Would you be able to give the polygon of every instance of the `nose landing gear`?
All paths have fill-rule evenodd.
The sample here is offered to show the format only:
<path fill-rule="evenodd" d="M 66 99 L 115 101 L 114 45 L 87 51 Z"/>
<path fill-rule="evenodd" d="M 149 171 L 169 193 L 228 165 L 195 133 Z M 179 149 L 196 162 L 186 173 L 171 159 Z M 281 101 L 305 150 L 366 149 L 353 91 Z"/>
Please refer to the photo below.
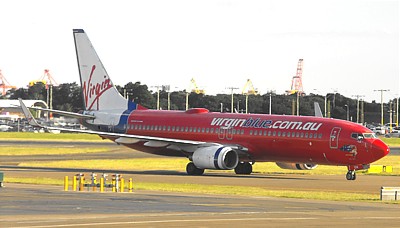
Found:
<path fill-rule="evenodd" d="M 356 178 L 356 172 L 354 171 L 358 170 L 362 170 L 369 169 L 370 165 L 368 164 L 363 164 L 359 165 L 349 165 L 348 167 L 348 171 L 346 175 L 346 179 L 349 180 L 355 180 Z"/>
<path fill-rule="evenodd" d="M 349 170 L 346 175 L 346 179 L 349 180 L 355 180 L 356 179 L 356 175 L 355 170 Z"/>

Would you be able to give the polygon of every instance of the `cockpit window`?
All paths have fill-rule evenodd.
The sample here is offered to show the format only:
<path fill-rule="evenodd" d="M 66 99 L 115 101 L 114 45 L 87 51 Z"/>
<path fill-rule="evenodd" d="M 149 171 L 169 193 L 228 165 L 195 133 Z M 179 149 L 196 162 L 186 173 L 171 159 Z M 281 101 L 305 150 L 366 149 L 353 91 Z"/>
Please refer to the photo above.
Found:
<path fill-rule="evenodd" d="M 363 133 L 363 137 L 367 139 L 370 138 L 376 138 L 376 135 L 373 133 Z"/>
<path fill-rule="evenodd" d="M 359 137 L 363 138 L 363 135 L 360 133 L 353 133 L 352 132 L 351 137 L 355 139 L 359 139 Z"/>

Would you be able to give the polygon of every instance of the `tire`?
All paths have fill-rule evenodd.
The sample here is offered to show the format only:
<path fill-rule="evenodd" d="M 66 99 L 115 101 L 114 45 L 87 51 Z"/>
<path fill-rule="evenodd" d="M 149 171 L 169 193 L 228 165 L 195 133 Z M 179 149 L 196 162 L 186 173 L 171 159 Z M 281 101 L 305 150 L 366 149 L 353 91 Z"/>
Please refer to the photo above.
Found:
<path fill-rule="evenodd" d="M 237 166 L 236 166 L 234 170 L 236 174 L 244 174 L 244 168 L 245 164 L 244 166 L 245 163 L 243 162 L 239 162 Z"/>
<path fill-rule="evenodd" d="M 200 169 L 195 166 L 193 162 L 189 162 L 186 167 L 186 171 L 188 175 L 202 175 L 204 173 L 204 169 Z"/>
<path fill-rule="evenodd" d="M 253 169 L 252 170 L 252 166 L 249 162 L 245 162 L 247 163 L 244 163 L 244 170 L 243 174 L 249 175 L 251 174 Z"/>
<path fill-rule="evenodd" d="M 236 174 L 243 174 L 248 175 L 252 173 L 252 165 L 248 162 L 239 162 L 237 166 L 235 168 L 235 170 L 234 168 Z"/>

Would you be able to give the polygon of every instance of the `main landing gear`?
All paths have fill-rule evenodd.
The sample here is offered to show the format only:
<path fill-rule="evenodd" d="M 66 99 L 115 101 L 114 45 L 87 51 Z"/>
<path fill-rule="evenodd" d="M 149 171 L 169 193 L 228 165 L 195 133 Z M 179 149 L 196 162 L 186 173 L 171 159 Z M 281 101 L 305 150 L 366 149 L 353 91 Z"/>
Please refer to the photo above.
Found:
<path fill-rule="evenodd" d="M 239 162 L 237 166 L 235 168 L 235 170 L 234 168 L 236 174 L 244 174 L 248 175 L 252 173 L 252 164 L 248 162 Z"/>
<path fill-rule="evenodd" d="M 356 174 L 355 170 L 349 170 L 346 175 L 346 179 L 349 180 L 355 180 L 356 178 Z"/>
<path fill-rule="evenodd" d="M 189 162 L 186 167 L 187 174 L 190 175 L 197 175 L 199 176 L 203 174 L 204 173 L 204 169 L 197 168 L 194 164 L 193 162 Z"/>

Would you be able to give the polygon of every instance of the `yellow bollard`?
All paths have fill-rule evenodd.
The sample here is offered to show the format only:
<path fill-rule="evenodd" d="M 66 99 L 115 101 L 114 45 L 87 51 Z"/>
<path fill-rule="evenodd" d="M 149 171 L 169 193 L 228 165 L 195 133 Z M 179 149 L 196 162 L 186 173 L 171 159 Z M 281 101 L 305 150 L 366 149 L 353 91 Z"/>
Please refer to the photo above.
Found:
<path fill-rule="evenodd" d="M 104 178 L 102 178 L 104 177 L 100 178 L 100 192 L 104 192 Z"/>
<path fill-rule="evenodd" d="M 131 177 L 129 180 L 129 192 L 132 193 L 133 189 L 133 182 Z"/>
<path fill-rule="evenodd" d="M 79 186 L 79 191 L 84 191 L 84 184 L 85 180 L 84 176 L 81 176 Z"/>
<path fill-rule="evenodd" d="M 68 176 L 65 176 L 64 181 L 64 191 L 68 191 Z"/>
<path fill-rule="evenodd" d="M 112 182 L 112 192 L 116 192 L 116 181 L 113 177 Z"/>
<path fill-rule="evenodd" d="M 121 193 L 124 192 L 125 184 L 124 182 L 124 178 L 121 178 L 120 181 L 120 191 Z"/>
<path fill-rule="evenodd" d="M 96 191 L 97 183 L 97 182 L 95 179 L 92 187 L 93 192 L 94 191 Z"/>
<path fill-rule="evenodd" d="M 73 177 L 73 183 L 72 190 L 75 191 L 77 190 L 77 179 L 75 175 Z"/>

